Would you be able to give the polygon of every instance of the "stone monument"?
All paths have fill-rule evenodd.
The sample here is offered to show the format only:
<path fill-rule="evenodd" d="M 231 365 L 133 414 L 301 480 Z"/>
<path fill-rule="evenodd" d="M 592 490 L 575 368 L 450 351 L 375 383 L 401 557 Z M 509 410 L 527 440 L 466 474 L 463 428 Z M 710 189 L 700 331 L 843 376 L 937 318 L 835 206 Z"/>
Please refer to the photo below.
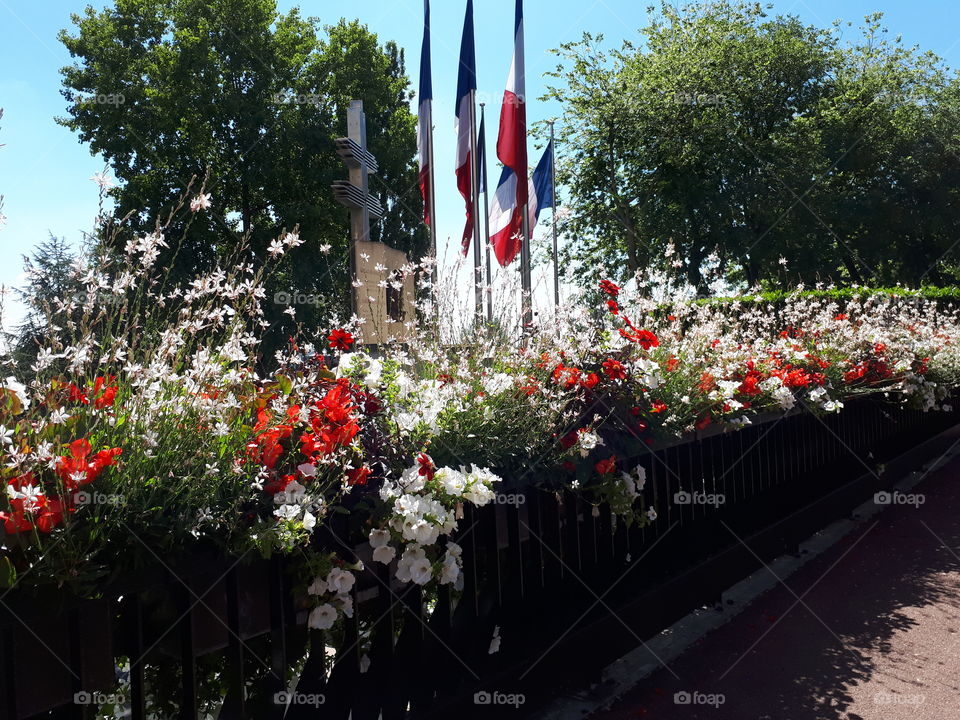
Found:
<path fill-rule="evenodd" d="M 348 111 L 348 137 L 336 139 L 336 150 L 349 169 L 349 180 L 333 182 L 333 189 L 336 200 L 349 208 L 351 217 L 350 267 L 351 281 L 351 310 L 361 321 L 358 340 L 361 344 L 378 345 L 391 339 L 406 340 L 411 322 L 415 321 L 415 292 L 413 272 L 406 254 L 383 243 L 370 241 L 370 219 L 382 219 L 384 212 L 379 200 L 369 194 L 369 175 L 378 172 L 377 161 L 367 148 L 365 119 L 362 100 L 353 100 Z"/>

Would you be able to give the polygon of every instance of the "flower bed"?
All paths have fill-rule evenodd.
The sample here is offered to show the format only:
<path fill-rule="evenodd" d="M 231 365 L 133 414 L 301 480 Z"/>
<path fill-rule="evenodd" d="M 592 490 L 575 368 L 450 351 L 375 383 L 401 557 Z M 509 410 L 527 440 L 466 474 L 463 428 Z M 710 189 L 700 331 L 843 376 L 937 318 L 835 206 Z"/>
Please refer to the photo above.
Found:
<path fill-rule="evenodd" d="M 851 397 L 874 393 L 927 410 L 937 409 L 960 382 L 957 312 L 934 301 L 895 295 L 779 298 L 775 315 L 763 303 L 730 301 L 721 305 L 678 303 L 671 311 L 604 280 L 594 298 L 602 317 L 583 300 L 525 343 L 496 341 L 485 331 L 452 344 L 437 341 L 436 327 L 423 327 L 411 342 L 386 344 L 371 356 L 355 347 L 356 320 L 325 332 L 319 349 L 303 338 L 279 356 L 268 374 L 255 363 L 261 319 L 262 273 L 244 265 L 198 277 L 186 287 L 167 289 L 152 265 L 165 236 L 160 232 L 128 242 L 123 263 L 98 260 L 74 271 L 85 292 L 49 310 L 48 326 L 56 329 L 37 350 L 28 372 L 4 381 L 1 436 L 5 447 L 6 499 L 0 504 L 5 536 L 0 575 L 7 585 L 69 584 L 81 593 L 94 593 L 105 580 L 161 555 L 211 545 L 230 555 L 284 553 L 302 560 L 305 584 L 317 601 L 312 624 L 326 627 L 349 609 L 343 596 L 350 579 L 341 559 L 312 552 L 310 538 L 332 513 L 362 514 L 380 562 L 398 558 L 397 578 L 420 585 L 456 583 L 459 548 L 447 541 L 466 505 L 483 505 L 502 487 L 537 481 L 572 489 L 593 503 L 607 502 L 629 522 L 654 523 L 656 515 L 642 504 L 643 475 L 623 462 L 645 447 L 709 427 L 737 428 L 770 411 L 839 412 Z M 300 243 L 290 232 L 271 245 L 272 256 Z M 410 266 L 406 272 L 429 273 L 430 265 Z"/>
<path fill-rule="evenodd" d="M 865 292 L 862 297 L 787 297 L 768 305 L 755 299 L 717 304 L 677 303 L 670 308 L 605 281 L 527 339 L 506 338 L 488 327 L 460 335 L 432 324 L 410 329 L 410 338 L 364 353 L 355 343 L 359 320 L 333 325 L 311 343 L 308 330 L 268 363 L 257 357 L 262 327 L 263 273 L 245 264 L 199 276 L 184 287 L 169 288 L 153 267 L 163 232 L 127 242 L 122 263 L 99 259 L 74 269 L 83 292 L 48 310 L 46 340 L 3 384 L 0 435 L 5 452 L 0 581 L 21 591 L 55 584 L 92 597 L 137 567 L 158 567 L 203 548 L 229 558 L 284 556 L 313 630 L 333 630 L 352 614 L 357 557 L 317 540 L 318 531 L 343 516 L 366 537 L 371 556 L 398 584 L 425 588 L 427 595 L 462 587 L 462 547 L 452 539 L 471 508 L 486 505 L 499 493 L 532 484 L 572 494 L 594 508 L 605 503 L 624 523 L 644 527 L 659 521 L 646 488 L 647 470 L 633 459 L 692 433 L 736 430 L 772 412 L 839 413 L 850 400 L 869 395 L 923 410 L 948 410 L 947 398 L 960 384 L 960 319 L 950 305 L 931 299 Z M 300 243 L 294 232 L 271 244 L 272 256 Z M 429 263 L 406 267 L 408 273 L 430 274 Z"/>

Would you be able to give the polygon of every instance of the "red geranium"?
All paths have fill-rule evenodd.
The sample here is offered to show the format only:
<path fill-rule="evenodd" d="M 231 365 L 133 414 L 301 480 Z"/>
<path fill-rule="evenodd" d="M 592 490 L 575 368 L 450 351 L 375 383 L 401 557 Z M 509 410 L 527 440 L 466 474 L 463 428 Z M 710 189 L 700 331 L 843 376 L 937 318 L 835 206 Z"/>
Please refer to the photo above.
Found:
<path fill-rule="evenodd" d="M 56 471 L 69 490 L 73 491 L 82 486 L 94 481 L 104 468 L 116 464 L 116 458 L 123 453 L 121 448 L 115 448 L 100 450 L 90 458 L 91 446 L 88 440 L 81 438 L 70 443 L 70 456 L 61 456 L 57 462 Z"/>
<path fill-rule="evenodd" d="M 600 288 L 603 292 L 612 297 L 615 298 L 617 297 L 620 291 L 620 287 L 615 284 L 611 281 L 606 279 L 600 281 Z"/>
<path fill-rule="evenodd" d="M 593 372 L 589 372 L 581 381 L 581 386 L 587 389 L 593 389 L 599 382 L 599 376 Z"/>
<path fill-rule="evenodd" d="M 101 409 L 112 406 L 114 404 L 118 389 L 116 385 L 112 384 L 115 380 L 115 376 L 101 376 L 96 378 L 94 388 L 93 394 L 95 398 L 94 404 L 96 408 Z"/>
<path fill-rule="evenodd" d="M 355 485 L 365 485 L 372 471 L 366 464 L 358 468 L 352 468 L 347 471 L 347 483 L 352 486 Z"/>
<path fill-rule="evenodd" d="M 435 470 L 435 466 L 432 459 L 428 454 L 422 452 L 417 455 L 416 461 L 419 466 L 418 474 L 426 479 L 426 481 L 433 481 Z"/>
<path fill-rule="evenodd" d="M 596 463 L 595 468 L 598 474 L 605 475 L 612 473 L 616 468 L 616 456 L 612 456 Z"/>

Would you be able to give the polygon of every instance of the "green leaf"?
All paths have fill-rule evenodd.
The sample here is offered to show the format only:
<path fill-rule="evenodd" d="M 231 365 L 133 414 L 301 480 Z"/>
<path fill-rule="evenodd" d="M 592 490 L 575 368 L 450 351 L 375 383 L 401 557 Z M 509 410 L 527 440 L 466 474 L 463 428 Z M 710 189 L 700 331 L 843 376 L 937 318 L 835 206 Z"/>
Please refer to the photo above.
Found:
<path fill-rule="evenodd" d="M 0 588 L 12 588 L 15 582 L 16 582 L 17 574 L 15 567 L 9 557 L 3 556 L 0 560 Z"/>

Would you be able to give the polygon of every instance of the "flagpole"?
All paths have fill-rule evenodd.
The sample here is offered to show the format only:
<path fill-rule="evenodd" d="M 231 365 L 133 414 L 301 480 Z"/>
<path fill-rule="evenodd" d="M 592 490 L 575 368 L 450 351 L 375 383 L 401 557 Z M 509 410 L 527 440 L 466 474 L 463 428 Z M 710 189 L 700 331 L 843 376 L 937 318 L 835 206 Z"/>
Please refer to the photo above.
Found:
<path fill-rule="evenodd" d="M 478 169 L 484 179 L 484 214 L 485 242 L 484 246 L 485 254 L 486 278 L 485 290 L 487 298 L 487 323 L 493 323 L 493 299 L 490 242 L 489 209 L 489 181 L 486 170 L 486 139 L 484 131 L 483 142 L 483 165 Z M 485 103 L 481 102 L 481 126 L 485 127 Z"/>
<path fill-rule="evenodd" d="M 472 168 L 471 177 L 471 199 L 473 210 L 474 275 L 475 295 L 475 313 L 478 326 L 483 323 L 483 286 L 482 253 L 480 242 L 479 209 L 479 168 L 477 148 L 476 89 L 471 89 L 470 94 L 469 106 L 470 122 L 470 155 Z"/>
<path fill-rule="evenodd" d="M 533 323 L 532 294 L 530 239 L 531 234 L 528 214 L 529 204 L 525 203 L 522 207 L 522 233 L 521 258 L 521 273 L 522 295 L 521 301 L 523 330 L 525 334 L 531 331 Z M 529 181 L 525 177 L 522 181 Z"/>
<path fill-rule="evenodd" d="M 554 279 L 554 290 L 555 308 L 558 313 L 560 305 L 560 295 L 558 253 L 557 222 L 556 181 L 556 148 L 554 127 L 555 123 L 551 119 L 550 124 L 550 140 L 553 156 L 551 159 L 551 185 L 552 229 L 553 251 Z"/>
<path fill-rule="evenodd" d="M 429 165 L 428 181 L 429 197 L 429 213 L 431 221 L 428 225 L 430 233 L 430 257 L 435 261 L 437 257 L 437 228 L 435 177 L 434 150 L 434 132 L 432 116 L 432 100 L 428 105 L 428 124 L 429 130 L 427 144 L 428 159 Z M 434 274 L 436 271 L 436 265 L 434 265 Z"/>

